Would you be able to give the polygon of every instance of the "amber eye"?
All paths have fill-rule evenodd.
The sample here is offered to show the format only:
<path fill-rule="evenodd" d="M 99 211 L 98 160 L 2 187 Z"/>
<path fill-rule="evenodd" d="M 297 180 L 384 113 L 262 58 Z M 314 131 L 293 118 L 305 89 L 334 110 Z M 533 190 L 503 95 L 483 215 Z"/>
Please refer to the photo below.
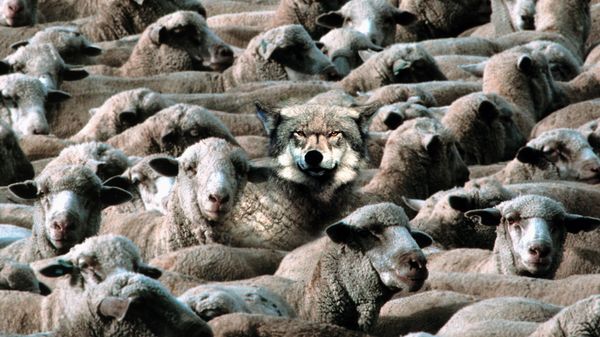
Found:
<path fill-rule="evenodd" d="M 328 135 L 329 138 L 335 137 L 341 134 L 341 132 L 339 131 L 332 131 L 334 132 L 330 132 Z"/>
<path fill-rule="evenodd" d="M 302 131 L 298 131 L 300 130 L 296 131 L 293 132 L 294 136 L 301 137 L 306 137 L 305 133 Z"/>

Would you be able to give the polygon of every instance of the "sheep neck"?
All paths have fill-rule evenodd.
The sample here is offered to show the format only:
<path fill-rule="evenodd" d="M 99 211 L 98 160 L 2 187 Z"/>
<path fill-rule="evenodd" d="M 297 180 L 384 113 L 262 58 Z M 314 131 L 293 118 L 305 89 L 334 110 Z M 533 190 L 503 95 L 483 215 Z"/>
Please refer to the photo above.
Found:
<path fill-rule="evenodd" d="M 595 67 L 582 73 L 570 81 L 568 82 L 556 82 L 556 87 L 563 97 L 571 104 L 600 97 L 600 81 L 598 77 L 597 71 L 594 71 Z"/>

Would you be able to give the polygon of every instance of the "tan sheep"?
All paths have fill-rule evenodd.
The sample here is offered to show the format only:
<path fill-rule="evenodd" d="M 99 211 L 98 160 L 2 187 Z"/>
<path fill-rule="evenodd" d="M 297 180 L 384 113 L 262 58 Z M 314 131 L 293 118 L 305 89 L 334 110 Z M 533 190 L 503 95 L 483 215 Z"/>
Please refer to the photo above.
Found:
<path fill-rule="evenodd" d="M 317 24 L 317 19 L 320 15 L 340 9 L 348 0 L 331 0 L 326 2 L 310 0 L 309 1 L 297 0 L 280 0 L 274 15 L 270 23 L 270 28 L 278 27 L 283 25 L 296 24 L 302 25 L 313 39 L 318 39 L 329 31 L 328 27 L 324 27 Z"/>
<path fill-rule="evenodd" d="M 363 61 L 360 57 L 359 52 L 364 50 L 380 51 L 384 49 L 374 43 L 365 35 L 351 28 L 336 28 L 321 37 L 319 41 L 323 44 L 322 50 L 332 61 L 336 67 L 337 72 L 343 77 L 347 75 L 354 69 L 361 65 Z"/>
<path fill-rule="evenodd" d="M 29 161 L 25 156 L 19 145 L 18 141 L 15 134 L 11 128 L 0 120 L 0 158 L 2 158 L 2 162 L 0 164 L 0 186 L 8 185 L 17 182 L 32 179 L 34 175 L 33 167 Z"/>
<path fill-rule="evenodd" d="M 571 104 L 550 114 L 536 124 L 531 132 L 531 138 L 535 138 L 547 131 L 559 128 L 578 128 L 584 124 L 600 117 L 600 100 L 589 100 Z"/>

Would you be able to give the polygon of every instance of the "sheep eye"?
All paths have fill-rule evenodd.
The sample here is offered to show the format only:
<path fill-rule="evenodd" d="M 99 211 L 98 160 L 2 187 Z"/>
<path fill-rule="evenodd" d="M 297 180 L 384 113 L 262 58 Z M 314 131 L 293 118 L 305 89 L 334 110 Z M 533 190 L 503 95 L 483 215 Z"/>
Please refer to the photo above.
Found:
<path fill-rule="evenodd" d="M 189 131 L 189 135 L 193 137 L 198 137 L 199 135 L 199 131 L 195 129 L 193 129 Z"/>
<path fill-rule="evenodd" d="M 193 165 L 189 164 L 184 167 L 184 169 L 188 175 L 195 175 L 196 173 L 196 167 Z"/>
<path fill-rule="evenodd" d="M 509 225 L 514 225 L 518 222 L 519 218 L 519 215 L 517 214 L 511 213 L 506 216 L 506 221 L 507 221 Z"/>
<path fill-rule="evenodd" d="M 304 138 L 306 137 L 305 133 L 303 131 L 297 130 L 298 131 L 294 131 L 293 134 L 294 136 Z"/>

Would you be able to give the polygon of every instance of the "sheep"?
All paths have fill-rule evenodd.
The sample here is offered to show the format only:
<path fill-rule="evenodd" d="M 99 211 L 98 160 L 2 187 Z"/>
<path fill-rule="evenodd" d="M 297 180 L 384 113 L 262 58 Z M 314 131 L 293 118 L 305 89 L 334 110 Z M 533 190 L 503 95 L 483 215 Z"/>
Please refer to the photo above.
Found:
<path fill-rule="evenodd" d="M 316 19 L 316 24 L 329 28 L 339 28 L 341 27 L 352 28 L 365 35 L 375 44 L 385 47 L 394 43 L 396 30 L 396 25 L 410 25 L 417 17 L 412 13 L 393 6 L 386 0 L 368 0 L 364 1 L 350 0 L 342 6 L 339 10 L 320 15 Z"/>
<path fill-rule="evenodd" d="M 595 333 L 598 329 L 598 302 L 600 298 L 596 295 L 581 300 L 569 306 L 564 308 L 556 315 L 551 319 L 538 325 L 537 329 L 529 337 L 554 336 L 566 336 L 587 333 Z"/>
<path fill-rule="evenodd" d="M 31 76 L 20 74 L 11 74 L 0 76 L 0 88 L 2 95 L 2 107 L 0 110 L 0 119 L 6 123 L 6 125 L 12 127 L 14 132 L 17 136 L 47 134 L 49 133 L 49 127 L 46 118 L 45 102 L 59 102 L 69 98 L 70 96 L 64 92 L 46 88 L 37 78 Z"/>
<path fill-rule="evenodd" d="M 163 17 L 159 19 L 145 29 L 127 61 L 120 68 L 113 68 L 101 65 L 85 67 L 90 73 L 117 76 L 133 77 L 148 76 L 163 73 L 190 70 L 208 70 L 223 71 L 233 63 L 233 50 L 209 29 L 203 17 L 196 12 L 186 11 L 178 11 Z"/>
<path fill-rule="evenodd" d="M 34 177 L 34 171 L 33 167 L 29 161 L 25 156 L 19 145 L 18 141 L 14 132 L 10 126 L 0 120 L 0 158 L 4 158 L 0 164 L 0 187 L 21 181 L 31 179 Z"/>
<path fill-rule="evenodd" d="M 12 225 L 6 224 L 0 224 L 0 249 L 1 249 L 13 243 L 14 242 L 31 236 L 31 231 L 27 229 L 20 227 Z"/>
<path fill-rule="evenodd" d="M 44 170 L 49 170 L 55 167 L 67 165 L 79 165 L 88 167 L 99 177 L 101 181 L 105 181 L 114 176 L 122 174 L 129 167 L 129 159 L 122 151 L 104 143 L 96 142 L 88 142 L 68 147 L 61 151 L 59 155 L 47 164 Z"/>
<path fill-rule="evenodd" d="M 541 278 L 553 278 L 562 258 L 563 246 L 567 232 L 576 233 L 583 231 L 591 231 L 600 225 L 599 219 L 567 213 L 561 204 L 549 198 L 536 195 L 525 195 L 501 203 L 493 208 L 469 211 L 464 214 L 474 219 L 480 224 L 486 226 L 496 226 L 496 239 L 493 252 L 475 249 L 461 249 L 430 256 L 429 263 L 432 270 L 479 272 L 483 273 L 496 273 L 508 275 L 517 275 Z M 462 261 L 457 260 L 457 256 L 462 256 Z"/>
<path fill-rule="evenodd" d="M 61 151 L 70 146 L 75 144 L 74 142 L 64 139 L 59 138 L 53 135 L 34 134 L 32 135 L 23 135 L 19 140 L 19 144 L 25 155 L 30 161 L 36 162 L 57 156 Z"/>
<path fill-rule="evenodd" d="M 100 223 L 100 210 L 105 207 L 127 201 L 131 198 L 130 194 L 120 189 L 113 187 L 103 186 L 97 176 L 89 168 L 74 166 L 60 166 L 45 171 L 34 180 L 9 185 L 10 191 L 20 198 L 31 200 L 35 198 L 35 216 L 31 237 L 14 243 L 0 251 L 2 256 L 10 256 L 20 262 L 29 262 L 66 253 L 72 246 L 97 233 Z"/>
<path fill-rule="evenodd" d="M 408 220 L 402 208 L 391 203 L 381 203 L 360 207 L 345 218 L 327 227 L 325 232 L 328 238 L 318 262 L 307 280 L 297 282 L 275 277 L 261 278 L 235 282 L 236 284 L 253 285 L 262 285 L 281 296 L 290 304 L 299 318 L 322 323 L 330 323 L 354 330 L 368 332 L 375 324 L 382 304 L 391 298 L 392 292 L 419 290 L 427 275 L 424 256 L 420 249 L 432 243 L 428 235 L 411 230 L 408 226 Z M 281 286 L 270 287 L 279 283 Z"/>
<path fill-rule="evenodd" d="M 418 118 L 407 122 L 391 133 L 386 144 L 379 171 L 368 184 L 360 189 L 363 193 L 379 195 L 386 199 L 401 204 L 401 196 L 420 197 L 426 197 L 438 191 L 462 184 L 468 180 L 468 170 L 461 158 L 455 145 L 453 136 L 438 121 L 428 118 Z"/>
<path fill-rule="evenodd" d="M 589 46 L 586 45 L 590 32 L 592 24 L 589 1 L 581 0 L 565 0 L 561 1 L 551 0 L 538 0 L 536 4 L 536 10 L 534 19 L 535 23 L 535 29 L 538 31 L 559 33 L 574 44 L 577 48 L 577 52 L 581 55 L 585 55 L 586 50 Z"/>
<path fill-rule="evenodd" d="M 475 93 L 463 97 L 452 103 L 441 120 L 442 124 L 454 135 L 459 152 L 467 165 L 480 164 L 490 164 L 513 158 L 521 146 L 525 144 L 527 134 L 523 134 L 524 128 L 518 128 L 513 121 L 519 119 L 521 112 L 501 97 L 497 95 L 479 93 Z"/>
<path fill-rule="evenodd" d="M 494 35 L 499 36 L 522 30 L 534 30 L 535 28 L 536 1 L 534 0 L 515 1 L 499 0 L 492 0 L 492 11 L 491 22 L 494 28 Z"/>
<path fill-rule="evenodd" d="M 552 129 L 563 128 L 577 128 L 590 121 L 600 117 L 600 115 L 597 111 L 600 106 L 600 100 L 594 99 L 571 104 L 550 114 L 536 124 L 532 130 L 530 137 L 535 138 L 539 136 L 543 133 Z"/>
<path fill-rule="evenodd" d="M 447 106 L 457 99 L 468 94 L 483 90 L 481 83 L 458 81 L 434 81 L 432 82 L 424 82 L 413 84 L 393 84 L 384 86 L 367 93 L 368 98 L 365 104 L 377 104 L 381 105 L 390 104 L 401 101 L 405 101 L 409 97 L 414 96 L 418 96 L 422 97 L 427 96 L 431 97 L 436 102 L 436 106 Z"/>
<path fill-rule="evenodd" d="M 105 141 L 129 128 L 142 122 L 159 111 L 175 104 L 172 101 L 165 98 L 160 94 L 145 88 L 140 88 L 122 92 L 114 95 L 109 98 L 100 107 L 90 110 L 91 118 L 78 132 L 68 139 L 75 142 L 98 141 Z"/>
<path fill-rule="evenodd" d="M 378 110 L 374 117 L 370 126 L 370 131 L 382 131 L 393 130 L 406 121 L 421 117 L 436 118 L 441 119 L 444 113 L 438 113 L 432 109 L 428 108 L 426 103 L 422 100 L 420 96 L 411 96 L 405 101 L 385 105 L 378 109 Z"/>
<path fill-rule="evenodd" d="M 269 28 L 269 24 L 275 12 L 274 10 L 266 10 L 264 11 L 258 10 L 248 11 L 215 15 L 214 14 L 207 19 L 207 23 L 209 27 L 232 26 L 249 26 L 258 28 L 262 31 Z"/>
<path fill-rule="evenodd" d="M 233 144 L 237 144 L 233 136 L 220 120 L 202 107 L 184 104 L 176 104 L 160 111 L 140 124 L 108 139 L 106 143 L 120 149 L 129 156 L 144 156 L 157 153 L 165 153 L 175 156 L 181 155 L 185 148 L 201 139 L 212 137 L 219 137 L 225 139 Z"/>
<path fill-rule="evenodd" d="M 478 81 L 480 76 L 477 74 L 464 69 L 468 67 L 473 64 L 480 64 L 488 60 L 488 58 L 483 56 L 461 55 L 441 55 L 433 57 L 441 71 L 448 80 Z"/>
<path fill-rule="evenodd" d="M 139 161 L 134 163 L 122 174 L 128 181 L 130 185 L 128 189 L 135 197 L 139 196 L 145 210 L 150 211 L 156 211 L 162 214 L 167 214 L 167 204 L 171 190 L 176 180 L 172 177 L 166 177 L 159 174 L 150 167 L 150 162 L 155 159 L 162 156 L 159 154 L 142 157 Z"/>
<path fill-rule="evenodd" d="M 211 284 L 207 284 L 190 289 L 178 297 L 179 300 L 186 304 L 201 318 L 207 322 L 217 317 L 231 313 L 244 313 L 283 317 L 294 317 L 293 311 L 283 299 L 274 293 L 262 287 Z"/>
<path fill-rule="evenodd" d="M 207 0 L 202 2 L 210 17 L 222 14 L 237 13 L 256 11 L 260 11 L 275 10 L 280 2 L 279 0 L 252 0 L 248 1 L 230 0 Z"/>
<path fill-rule="evenodd" d="M 214 336 L 223 337 L 227 336 L 232 337 L 258 337 L 281 336 L 302 336 L 325 337 L 366 337 L 370 336 L 363 333 L 346 329 L 337 325 L 312 322 L 303 320 L 252 314 L 238 313 L 233 313 L 215 318 L 209 322 L 209 326 L 212 328 Z"/>
<path fill-rule="evenodd" d="M 504 183 L 511 183 L 552 179 L 578 181 L 590 183 L 596 183 L 600 169 L 600 158 L 594 153 L 593 149 L 587 140 L 580 132 L 572 129 L 556 129 L 545 132 L 529 142 L 517 152 L 516 158 L 511 161 L 500 171 L 490 176 Z"/>
<path fill-rule="evenodd" d="M 182 249 L 153 258 L 149 263 L 163 270 L 192 276 L 198 279 L 209 281 L 224 281 L 244 279 L 250 278 L 262 275 L 272 274 L 277 268 L 277 266 L 284 257 L 285 253 L 281 251 L 266 249 L 229 247 L 217 244 L 206 244 Z"/>
<path fill-rule="evenodd" d="M 410 83 L 439 80 L 442 81 L 446 79 L 439 69 L 434 59 L 422 48 L 417 44 L 396 44 L 377 54 L 371 57 L 362 65 L 355 69 L 339 83 L 345 91 L 353 95 L 357 92 L 363 92 L 375 89 L 385 85 L 396 83 Z"/>
<path fill-rule="evenodd" d="M 33 222 L 33 211 L 32 206 L 13 203 L 2 203 L 0 206 L 0 223 L 10 224 L 25 229 L 31 229 Z"/>
<path fill-rule="evenodd" d="M 16 49 L 31 44 L 41 44 L 48 43 L 53 45 L 57 50 L 60 55 L 67 64 L 89 64 L 93 62 L 92 57 L 100 55 L 102 49 L 96 45 L 92 44 L 85 36 L 80 33 L 76 27 L 70 26 L 51 26 L 39 31 L 29 39 L 13 43 L 10 48 Z"/>
<path fill-rule="evenodd" d="M 37 279 L 32 269 L 29 265 L 15 262 L 9 259 L 4 258 L 0 258 L 0 289 L 4 290 L 8 290 L 28 292 L 39 294 L 43 292 L 41 289 L 48 290 Z"/>
<path fill-rule="evenodd" d="M 351 70 L 355 69 L 362 64 L 359 53 L 362 50 L 367 50 L 380 51 L 384 48 L 375 44 L 367 38 L 367 36 L 351 28 L 336 28 L 321 37 L 319 41 L 324 44 L 321 50 L 333 61 L 337 71 L 342 78 L 349 74 Z"/>
<path fill-rule="evenodd" d="M 31 26 L 37 23 L 38 10 L 37 6 L 38 0 L 4 0 L 0 2 L 0 25 L 3 26 L 12 27 Z"/>
<path fill-rule="evenodd" d="M 330 30 L 326 27 L 324 27 L 317 24 L 317 18 L 323 14 L 340 9 L 348 0 L 313 1 L 285 0 L 280 0 L 272 18 L 269 23 L 269 27 L 272 28 L 292 24 L 299 24 L 306 28 L 309 35 L 314 39 L 318 39 Z"/>

